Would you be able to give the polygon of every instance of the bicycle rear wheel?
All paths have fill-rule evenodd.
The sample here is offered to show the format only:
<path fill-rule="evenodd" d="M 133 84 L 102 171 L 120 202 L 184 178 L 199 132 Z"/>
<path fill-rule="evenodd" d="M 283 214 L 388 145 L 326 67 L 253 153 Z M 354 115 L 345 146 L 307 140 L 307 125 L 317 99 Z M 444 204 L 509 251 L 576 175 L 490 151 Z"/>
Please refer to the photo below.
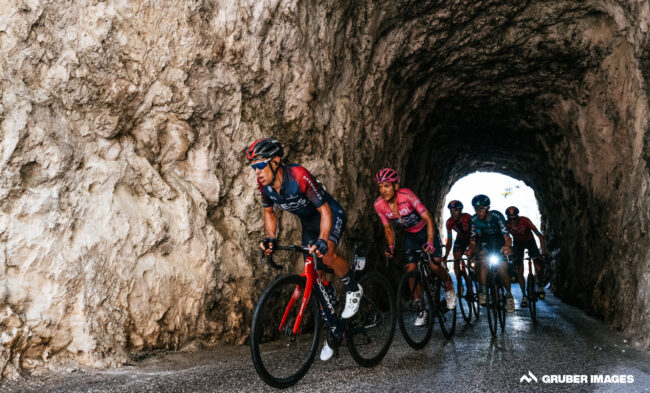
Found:
<path fill-rule="evenodd" d="M 397 317 L 402 335 L 407 343 L 414 349 L 423 349 L 431 338 L 433 324 L 431 312 L 432 308 L 431 296 L 428 287 L 424 281 L 422 275 L 419 271 L 415 270 L 407 273 L 402 278 L 398 287 L 396 305 Z M 421 301 L 415 302 L 416 295 Z"/>
<path fill-rule="evenodd" d="M 464 293 L 461 293 L 461 291 L 457 290 L 457 297 L 460 310 L 463 318 L 467 324 L 471 322 L 473 309 L 471 294 L 472 287 L 471 286 L 471 278 L 467 275 L 461 273 L 461 277 L 456 281 L 462 283 Z M 456 287 L 459 288 L 459 286 Z"/>
<path fill-rule="evenodd" d="M 471 301 L 475 321 L 479 320 L 480 316 L 480 307 L 478 297 L 480 286 L 479 282 L 474 278 L 470 275 L 471 286 L 472 292 L 470 295 L 472 299 L 472 303 Z"/>
<path fill-rule="evenodd" d="M 536 310 L 537 294 L 535 286 L 535 276 L 530 273 L 528 274 L 527 283 L 528 306 L 533 323 L 536 323 Z"/>
<path fill-rule="evenodd" d="M 277 278 L 263 293 L 254 313 L 251 330 L 251 353 L 255 368 L 261 378 L 269 385 L 278 388 L 286 388 L 296 383 L 306 374 L 314 359 L 319 343 L 321 320 L 315 296 L 311 296 L 303 315 L 299 333 L 294 335 L 293 329 L 304 295 L 306 278 L 296 275 L 287 275 Z M 283 316 L 286 321 L 283 326 Z"/>
<path fill-rule="evenodd" d="M 394 336 L 396 318 L 395 301 L 392 287 L 384 276 L 375 272 L 363 276 L 359 281 L 364 293 L 360 301 L 360 307 L 358 313 L 348 321 L 348 336 L 347 340 L 348 348 L 353 359 L 360 365 L 364 367 L 373 367 L 383 359 L 389 349 Z"/>
<path fill-rule="evenodd" d="M 456 322 L 456 305 L 453 309 L 449 309 L 447 305 L 447 298 L 442 281 L 436 278 L 433 284 L 434 313 L 433 314 L 437 316 L 443 335 L 447 338 L 451 338 L 455 332 Z"/>
<path fill-rule="evenodd" d="M 492 336 L 496 338 L 497 331 L 498 315 L 498 311 L 499 306 L 498 301 L 498 295 L 496 283 L 494 279 L 491 275 L 491 273 L 489 273 L 487 281 L 488 285 L 487 286 L 488 293 L 487 294 L 487 303 L 486 312 L 487 310 L 488 323 Z"/>

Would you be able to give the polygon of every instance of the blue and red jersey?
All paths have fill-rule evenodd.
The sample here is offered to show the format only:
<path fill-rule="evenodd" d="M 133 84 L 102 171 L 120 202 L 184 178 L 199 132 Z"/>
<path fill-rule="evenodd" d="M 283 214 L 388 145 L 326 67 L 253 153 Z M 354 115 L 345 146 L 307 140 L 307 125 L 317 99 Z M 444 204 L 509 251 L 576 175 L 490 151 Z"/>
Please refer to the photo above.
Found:
<path fill-rule="evenodd" d="M 398 211 L 399 215 L 394 214 L 387 201 L 380 196 L 374 203 L 374 207 L 382 222 L 385 225 L 392 221 L 398 227 L 409 233 L 415 233 L 421 230 L 427 223 L 422 219 L 422 215 L 427 212 L 426 208 L 409 188 L 400 188 L 396 194 Z"/>
<path fill-rule="evenodd" d="M 457 236 L 456 240 L 469 241 L 471 236 L 471 220 L 472 216 L 467 213 L 462 213 L 457 223 L 451 216 L 446 223 L 447 233 L 447 237 L 450 238 L 452 237 L 452 230 L 457 231 Z"/>
<path fill-rule="evenodd" d="M 283 209 L 292 213 L 303 219 L 310 218 L 321 214 L 316 210 L 326 203 L 337 203 L 316 179 L 303 167 L 297 164 L 287 164 L 283 166 L 283 174 L 282 185 L 279 193 L 275 191 L 271 185 L 265 186 L 258 182 L 258 186 L 261 196 L 262 205 L 266 208 L 271 207 L 275 204 L 279 205 Z"/>

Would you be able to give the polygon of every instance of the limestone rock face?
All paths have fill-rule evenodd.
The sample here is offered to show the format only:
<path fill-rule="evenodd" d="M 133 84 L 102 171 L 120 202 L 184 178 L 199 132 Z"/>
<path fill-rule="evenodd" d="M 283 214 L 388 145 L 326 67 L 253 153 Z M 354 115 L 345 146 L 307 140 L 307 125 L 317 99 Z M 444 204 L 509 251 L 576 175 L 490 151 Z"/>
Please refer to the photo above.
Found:
<path fill-rule="evenodd" d="M 371 176 L 380 167 L 393 166 L 404 172 L 404 184 L 420 192 L 429 206 L 440 208 L 445 194 L 456 179 L 477 169 L 497 170 L 526 180 L 536 190 L 553 254 L 554 289 L 562 298 L 596 314 L 646 348 L 650 347 L 650 150 L 648 97 L 650 93 L 650 9 L 646 0 L 608 1 L 513 2 L 431 1 L 301 2 L 277 0 L 189 1 L 6 0 L 0 3 L 0 370 L 4 377 L 16 377 L 20 371 L 71 361 L 103 368 L 124 361 L 129 351 L 181 347 L 193 341 L 243 343 L 247 338 L 252 310 L 260 292 L 276 273 L 257 265 L 253 243 L 261 237 L 262 223 L 253 174 L 242 157 L 247 144 L 260 137 L 274 135 L 287 145 L 288 159 L 305 165 L 347 209 L 349 232 L 380 232 L 371 206 L 376 195 Z M 282 241 L 298 240 L 298 221 L 284 213 L 280 224 Z"/>

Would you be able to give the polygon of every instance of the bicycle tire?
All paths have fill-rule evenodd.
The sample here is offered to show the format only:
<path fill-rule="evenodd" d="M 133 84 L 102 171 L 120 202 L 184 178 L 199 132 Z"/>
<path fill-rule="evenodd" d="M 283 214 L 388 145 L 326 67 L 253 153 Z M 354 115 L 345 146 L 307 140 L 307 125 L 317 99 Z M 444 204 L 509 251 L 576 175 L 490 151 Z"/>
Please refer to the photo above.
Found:
<path fill-rule="evenodd" d="M 434 309 L 441 329 L 444 336 L 448 339 L 452 337 L 455 331 L 457 308 L 455 305 L 453 309 L 448 309 L 447 304 L 446 294 L 441 280 L 436 278 L 432 286 L 433 290 Z"/>
<path fill-rule="evenodd" d="M 499 307 L 498 308 L 498 317 L 502 333 L 505 329 L 506 315 L 506 296 L 505 289 L 501 283 L 499 283 L 497 289 L 497 293 L 499 301 L 498 302 Z"/>
<path fill-rule="evenodd" d="M 461 273 L 461 277 L 460 281 L 464 283 L 463 287 L 464 287 L 465 294 L 461 294 L 457 289 L 457 296 L 458 302 L 462 317 L 466 324 L 468 324 L 471 322 L 473 309 L 471 294 L 471 278 L 467 275 Z"/>
<path fill-rule="evenodd" d="M 401 333 L 408 345 L 415 349 L 421 349 L 425 347 L 431 338 L 433 326 L 433 317 L 431 314 L 432 303 L 431 296 L 428 286 L 419 271 L 415 270 L 405 274 L 400 281 L 398 288 L 396 300 L 396 311 Z M 409 286 L 409 280 L 413 279 L 413 288 L 415 289 L 419 283 L 423 291 L 422 296 L 423 305 L 422 310 L 413 310 L 409 307 L 409 303 L 413 298 L 414 292 Z M 414 326 L 415 319 L 420 311 L 423 311 L 427 315 L 425 324 L 418 327 Z"/>
<path fill-rule="evenodd" d="M 282 389 L 294 385 L 306 374 L 314 360 L 318 347 L 321 329 L 321 319 L 316 299 L 313 293 L 303 314 L 302 327 L 304 331 L 291 338 L 287 332 L 291 331 L 303 297 L 306 283 L 306 278 L 296 275 L 285 275 L 278 278 L 265 290 L 260 299 L 254 313 L 251 329 L 251 354 L 256 371 L 263 381 L 273 387 Z M 286 309 L 289 310 L 289 316 L 283 332 L 278 329 Z M 301 290 L 299 296 L 289 309 L 288 302 L 297 289 Z"/>
<path fill-rule="evenodd" d="M 498 314 L 498 296 L 496 283 L 491 273 L 488 273 L 488 277 L 487 281 L 488 283 L 487 288 L 488 292 L 487 297 L 487 305 L 486 309 L 489 328 L 491 333 L 494 338 L 497 334 Z"/>
<path fill-rule="evenodd" d="M 480 312 L 481 306 L 480 308 L 478 296 L 480 289 L 480 285 L 478 281 L 474 278 L 470 276 L 471 283 L 472 287 L 472 293 L 471 295 L 473 300 L 472 304 L 475 321 L 478 321 L 480 318 Z"/>
<path fill-rule="evenodd" d="M 529 273 L 527 281 L 528 306 L 532 321 L 536 324 L 536 310 L 537 294 L 535 290 L 535 277 Z"/>
<path fill-rule="evenodd" d="M 357 314 L 348 321 L 348 332 L 347 345 L 352 358 L 360 365 L 364 367 L 372 367 L 376 365 L 384 358 L 390 347 L 394 336 L 396 322 L 395 299 L 392 287 L 387 279 L 381 273 L 373 272 L 363 276 L 359 281 L 364 291 Z"/>

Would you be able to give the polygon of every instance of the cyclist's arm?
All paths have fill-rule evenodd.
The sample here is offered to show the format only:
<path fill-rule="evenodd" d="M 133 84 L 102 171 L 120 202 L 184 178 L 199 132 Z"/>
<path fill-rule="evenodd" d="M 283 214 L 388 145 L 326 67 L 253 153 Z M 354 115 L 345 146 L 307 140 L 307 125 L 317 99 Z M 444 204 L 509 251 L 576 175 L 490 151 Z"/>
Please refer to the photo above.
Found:
<path fill-rule="evenodd" d="M 539 239 L 542 250 L 542 254 L 546 254 L 546 249 L 545 238 L 532 222 L 528 219 L 527 218 L 526 223 L 527 225 Z"/>
<path fill-rule="evenodd" d="M 435 234 L 435 228 L 433 220 L 431 214 L 427 211 L 421 215 L 422 219 L 426 222 L 427 230 L 427 238 L 428 242 L 433 243 Z"/>
<path fill-rule="evenodd" d="M 265 226 L 266 234 L 268 238 L 275 238 L 277 235 L 277 217 L 272 207 L 264 207 L 264 222 Z"/>
<path fill-rule="evenodd" d="M 384 232 L 387 243 L 389 247 L 392 246 L 394 247 L 395 243 L 395 235 L 393 230 L 390 224 L 386 223 L 385 225 L 384 223 Z"/>
<path fill-rule="evenodd" d="M 446 260 L 448 257 L 449 256 L 452 244 L 451 234 L 448 233 L 447 240 L 445 246 L 446 252 L 445 250 L 445 255 L 443 256 L 443 260 Z"/>
<path fill-rule="evenodd" d="M 327 202 L 317 208 L 317 209 L 321 216 L 320 225 L 320 229 L 319 238 L 327 241 L 331 230 L 333 218 L 332 220 L 332 211 Z"/>

